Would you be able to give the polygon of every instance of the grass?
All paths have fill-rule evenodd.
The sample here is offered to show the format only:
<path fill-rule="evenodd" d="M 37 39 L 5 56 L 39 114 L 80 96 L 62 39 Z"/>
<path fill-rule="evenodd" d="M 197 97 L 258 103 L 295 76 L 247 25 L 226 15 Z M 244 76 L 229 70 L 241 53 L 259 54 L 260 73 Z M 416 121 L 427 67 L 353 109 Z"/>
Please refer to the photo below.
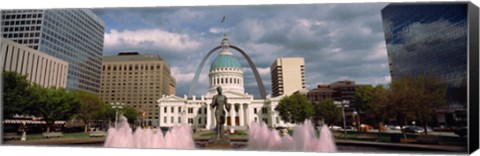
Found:
<path fill-rule="evenodd" d="M 60 138 L 90 138 L 90 137 L 89 133 L 79 132 L 77 133 L 63 133 L 63 136 L 61 137 L 57 137 Z M 54 138 L 44 138 L 42 134 L 28 134 L 27 132 L 27 140 L 33 140 L 50 139 L 56 139 Z"/>

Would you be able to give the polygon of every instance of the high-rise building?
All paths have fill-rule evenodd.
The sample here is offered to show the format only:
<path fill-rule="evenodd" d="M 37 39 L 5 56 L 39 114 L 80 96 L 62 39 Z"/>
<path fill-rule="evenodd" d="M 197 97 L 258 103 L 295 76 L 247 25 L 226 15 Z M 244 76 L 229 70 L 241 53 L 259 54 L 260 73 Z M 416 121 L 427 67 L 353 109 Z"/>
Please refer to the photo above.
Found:
<path fill-rule="evenodd" d="M 416 3 L 412 4 L 391 4 L 387 6 L 381 11 L 386 42 L 387 46 L 388 58 L 392 80 L 396 80 L 405 76 L 433 75 L 447 82 L 448 83 L 447 94 L 447 105 L 438 109 L 437 122 L 442 125 L 451 126 L 460 126 L 466 124 L 467 92 L 467 59 L 469 35 L 468 34 L 470 20 L 468 20 L 469 14 L 469 10 L 468 3 L 433 3 L 421 4 Z M 478 14 L 472 17 L 477 17 L 476 21 L 478 21 Z"/>
<path fill-rule="evenodd" d="M 171 75 L 170 68 L 166 63 L 159 55 L 149 54 L 141 54 L 137 52 L 122 52 L 115 56 L 104 56 L 102 63 L 102 74 L 100 94 L 104 101 L 108 103 L 121 103 L 134 108 L 141 114 L 146 113 L 143 122 L 149 126 L 158 126 L 159 120 L 158 106 L 156 103 L 157 100 L 165 95 L 175 95 L 175 88 L 176 84 L 175 80 Z"/>
<path fill-rule="evenodd" d="M 2 68 L 0 70 L 5 71 L 13 71 L 23 75 L 26 75 L 28 80 L 37 84 L 44 87 L 56 87 L 65 88 L 66 86 L 67 79 L 68 63 L 64 61 L 33 49 L 19 44 L 7 39 L 0 37 L 0 63 Z"/>
<path fill-rule="evenodd" d="M 65 61 L 69 63 L 67 82 L 67 89 L 72 90 L 82 90 L 98 94 L 100 86 L 101 59 L 103 48 L 104 25 L 103 21 L 90 10 L 86 9 L 48 9 L 44 10 L 1 10 L 1 32 L 0 36 L 11 39 L 15 42 L 19 43 L 54 57 Z"/>
<path fill-rule="evenodd" d="M 299 57 L 294 57 L 290 58 L 279 58 L 275 60 L 271 66 L 271 72 L 272 94 L 273 97 L 284 95 L 289 95 L 295 92 L 306 88 L 305 78 L 304 59 Z"/>

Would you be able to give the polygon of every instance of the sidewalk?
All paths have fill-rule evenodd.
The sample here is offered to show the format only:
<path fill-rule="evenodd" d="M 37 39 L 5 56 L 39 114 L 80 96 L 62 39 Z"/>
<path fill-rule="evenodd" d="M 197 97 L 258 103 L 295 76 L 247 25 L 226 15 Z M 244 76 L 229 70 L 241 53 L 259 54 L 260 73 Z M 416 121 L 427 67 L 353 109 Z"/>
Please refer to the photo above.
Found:
<path fill-rule="evenodd" d="M 52 139 L 47 139 L 29 140 L 25 141 L 13 140 L 5 141 L 4 140 L 3 145 L 64 145 L 83 144 L 103 144 L 106 138 L 56 138 Z"/>
<path fill-rule="evenodd" d="M 403 151 L 407 150 L 410 151 L 438 151 L 457 152 L 467 152 L 467 147 L 461 146 L 441 145 L 437 145 L 417 144 L 413 144 L 393 143 L 375 142 L 363 141 L 347 140 L 343 140 L 337 139 L 335 141 L 337 145 L 347 145 L 366 146 L 370 146 L 386 148 L 393 149 L 397 149 Z"/>

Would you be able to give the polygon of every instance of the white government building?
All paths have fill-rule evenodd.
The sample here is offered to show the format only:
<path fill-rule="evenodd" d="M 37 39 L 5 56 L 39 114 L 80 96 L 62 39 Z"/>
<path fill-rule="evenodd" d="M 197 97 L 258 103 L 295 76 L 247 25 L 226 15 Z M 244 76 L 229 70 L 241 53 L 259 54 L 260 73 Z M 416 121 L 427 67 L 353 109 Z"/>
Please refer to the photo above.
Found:
<path fill-rule="evenodd" d="M 213 96 L 217 94 L 216 87 L 221 86 L 230 106 L 230 111 L 226 111 L 226 121 L 225 125 L 229 128 L 238 129 L 245 129 L 252 121 L 262 121 L 266 123 L 271 127 L 291 127 L 292 124 L 283 122 L 280 118 L 278 114 L 274 109 L 282 97 L 280 96 L 272 98 L 268 95 L 266 99 L 254 99 L 254 95 L 248 95 L 244 89 L 244 80 L 242 68 L 239 62 L 230 51 L 228 38 L 225 34 L 222 43 L 222 48 L 219 54 L 213 61 L 210 67 L 209 74 L 209 89 L 207 94 L 200 97 L 180 97 L 172 95 L 170 96 L 164 96 L 157 101 L 160 109 L 159 127 L 171 127 L 177 124 L 190 124 L 192 128 L 205 129 L 211 129 L 215 127 L 215 123 L 214 110 L 211 106 Z"/>

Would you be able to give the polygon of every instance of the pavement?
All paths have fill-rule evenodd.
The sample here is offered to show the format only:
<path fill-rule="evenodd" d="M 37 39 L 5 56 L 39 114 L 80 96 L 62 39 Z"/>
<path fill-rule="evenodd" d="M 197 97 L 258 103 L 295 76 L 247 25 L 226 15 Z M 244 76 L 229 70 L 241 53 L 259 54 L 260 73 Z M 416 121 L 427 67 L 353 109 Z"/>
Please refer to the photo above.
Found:
<path fill-rule="evenodd" d="M 457 135 L 453 132 L 442 132 L 434 131 L 430 131 L 429 130 L 428 135 L 443 136 L 456 137 L 460 137 Z M 401 131 L 399 130 L 387 130 L 383 132 L 381 133 L 401 134 Z M 372 133 L 379 133 L 378 130 L 379 129 L 371 129 L 367 132 Z M 355 130 L 345 130 L 348 132 L 353 131 L 357 131 Z M 337 130 L 335 131 L 341 132 L 344 130 Z"/>
<path fill-rule="evenodd" d="M 462 146 L 440 145 L 413 144 L 392 143 L 376 142 L 363 141 L 346 140 L 336 139 L 335 141 L 337 145 L 338 151 L 346 151 L 350 152 L 361 151 L 369 152 L 378 151 L 388 151 L 399 152 L 404 151 L 437 152 L 452 152 L 456 153 L 461 152 L 467 152 L 467 147 Z M 78 146 L 87 147 L 91 146 L 96 147 L 102 147 L 105 140 L 104 136 L 99 138 L 64 138 L 48 139 L 32 140 L 22 141 L 14 140 L 6 141 L 2 144 L 9 145 L 21 145 L 23 146 L 27 145 L 43 146 L 41 145 L 52 146 Z M 238 149 L 245 146 L 248 139 L 236 138 L 231 140 L 240 146 L 232 149 Z M 206 137 L 195 138 L 195 143 L 201 144 L 206 141 Z M 200 148 L 203 146 L 199 146 Z"/>

